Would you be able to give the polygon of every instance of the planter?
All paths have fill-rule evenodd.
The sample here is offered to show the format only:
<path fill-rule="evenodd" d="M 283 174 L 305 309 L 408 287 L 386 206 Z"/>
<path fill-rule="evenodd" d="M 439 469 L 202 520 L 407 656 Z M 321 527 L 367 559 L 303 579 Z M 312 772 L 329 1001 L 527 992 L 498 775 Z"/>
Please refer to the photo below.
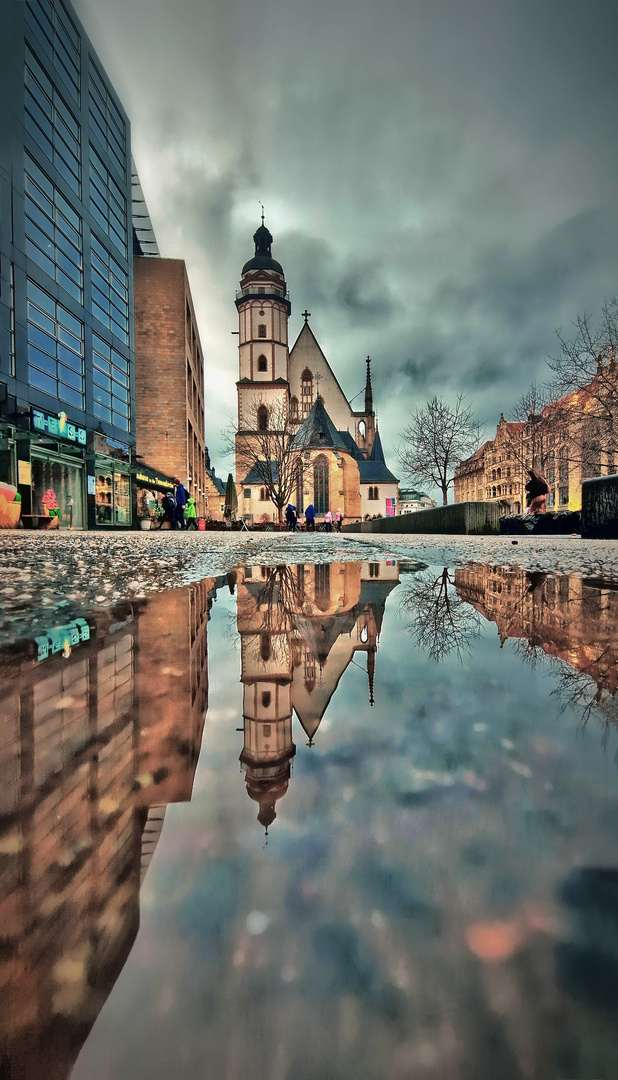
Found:
<path fill-rule="evenodd" d="M 151 522 L 150 518 L 140 518 L 140 527 L 142 531 L 149 531 L 151 528 Z"/>

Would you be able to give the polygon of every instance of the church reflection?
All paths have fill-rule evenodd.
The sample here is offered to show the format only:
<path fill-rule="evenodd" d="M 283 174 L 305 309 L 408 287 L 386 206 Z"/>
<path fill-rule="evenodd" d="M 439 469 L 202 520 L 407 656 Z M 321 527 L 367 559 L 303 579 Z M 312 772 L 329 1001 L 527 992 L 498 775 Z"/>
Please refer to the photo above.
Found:
<path fill-rule="evenodd" d="M 249 796 L 258 804 L 258 819 L 267 831 L 277 815 L 276 805 L 288 789 L 296 749 L 292 730 L 294 713 L 312 747 L 321 722 L 345 670 L 357 654 L 366 656 L 368 704 L 374 705 L 374 679 L 377 648 L 387 597 L 399 583 L 399 567 L 393 561 L 384 563 L 338 563 L 271 567 L 242 567 L 237 573 L 237 624 L 241 642 L 241 681 L 243 685 L 243 706 L 244 744 L 240 759 Z"/>
<path fill-rule="evenodd" d="M 159 838 L 167 803 L 190 800 L 207 704 L 207 620 L 216 584 L 212 579 L 186 589 L 167 592 L 38 634 L 36 641 L 0 654 L 0 990 L 0 1077 L 12 1080 L 65 1080 L 132 947 L 139 925 L 139 890 Z"/>

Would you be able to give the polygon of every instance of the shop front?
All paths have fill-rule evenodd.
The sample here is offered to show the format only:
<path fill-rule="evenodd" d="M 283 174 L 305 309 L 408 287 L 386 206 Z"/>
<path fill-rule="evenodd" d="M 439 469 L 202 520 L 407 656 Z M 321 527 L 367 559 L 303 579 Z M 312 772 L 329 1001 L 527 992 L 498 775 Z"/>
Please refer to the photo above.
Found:
<path fill-rule="evenodd" d="M 85 462 L 87 434 L 85 429 L 71 421 L 64 412 L 54 415 L 32 406 L 30 414 L 29 432 L 20 427 L 16 431 L 16 451 L 17 483 L 22 505 L 21 517 L 24 525 L 37 524 L 40 518 L 55 518 L 54 527 L 64 530 L 83 530 L 86 525 L 86 473 Z"/>
<path fill-rule="evenodd" d="M 137 511 L 141 522 L 147 522 L 150 518 L 150 527 L 154 528 L 158 527 L 161 521 L 161 499 L 167 492 L 174 491 L 174 480 L 162 473 L 147 466 L 139 466 L 134 471 L 134 476 L 137 495 Z M 142 524 L 142 528 L 149 527 Z"/>
<path fill-rule="evenodd" d="M 130 528 L 133 521 L 131 489 L 131 451 L 129 446 L 112 439 L 99 432 L 94 432 L 94 474 L 88 477 L 89 495 L 94 496 L 94 514 L 93 527 Z"/>

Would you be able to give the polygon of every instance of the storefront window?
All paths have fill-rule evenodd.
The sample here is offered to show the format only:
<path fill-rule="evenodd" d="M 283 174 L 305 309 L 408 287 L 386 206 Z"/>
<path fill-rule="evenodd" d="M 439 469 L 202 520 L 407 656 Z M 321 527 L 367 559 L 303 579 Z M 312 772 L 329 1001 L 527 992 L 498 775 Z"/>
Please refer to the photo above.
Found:
<path fill-rule="evenodd" d="M 53 514 L 55 500 L 60 529 L 83 529 L 84 523 L 83 466 L 71 463 L 58 457 L 36 455 L 32 454 L 32 514 L 43 514 L 46 508 Z"/>
<path fill-rule="evenodd" d="M 95 478 L 95 514 L 97 524 L 115 525 L 129 525 L 131 521 L 130 475 L 109 467 L 104 469 L 98 463 Z"/>

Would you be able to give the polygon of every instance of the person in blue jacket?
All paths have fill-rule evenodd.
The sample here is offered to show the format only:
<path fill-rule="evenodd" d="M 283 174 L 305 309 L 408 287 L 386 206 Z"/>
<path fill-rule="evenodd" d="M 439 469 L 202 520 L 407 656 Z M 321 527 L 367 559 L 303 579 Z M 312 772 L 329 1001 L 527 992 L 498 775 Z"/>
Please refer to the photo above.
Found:
<path fill-rule="evenodd" d="M 175 490 L 176 512 L 175 527 L 181 529 L 186 529 L 184 517 L 185 507 L 187 503 L 187 494 L 185 489 L 179 478 L 174 479 Z"/>
<path fill-rule="evenodd" d="M 306 531 L 315 531 L 315 509 L 313 504 L 309 504 L 305 509 L 305 513 Z"/>

